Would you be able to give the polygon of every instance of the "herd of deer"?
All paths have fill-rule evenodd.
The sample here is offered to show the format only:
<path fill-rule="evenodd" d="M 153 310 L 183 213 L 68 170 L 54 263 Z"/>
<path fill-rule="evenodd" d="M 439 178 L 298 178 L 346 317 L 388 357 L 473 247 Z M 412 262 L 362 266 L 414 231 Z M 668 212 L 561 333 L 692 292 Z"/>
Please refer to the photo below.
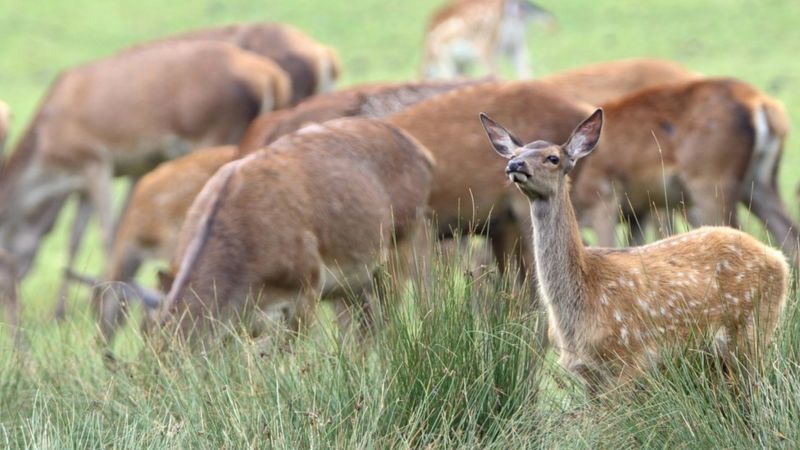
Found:
<path fill-rule="evenodd" d="M 785 210 L 777 190 L 776 176 L 789 122 L 780 104 L 746 83 L 732 79 L 706 78 L 667 60 L 635 59 L 595 64 L 533 80 L 460 79 L 362 85 L 328 93 L 341 70 L 337 52 L 292 27 L 273 23 L 255 23 L 202 30 L 139 45 L 104 59 L 66 71 L 55 81 L 0 171 L 0 289 L 6 298 L 10 323 L 17 325 L 16 286 L 31 268 L 38 249 L 70 196 L 78 200 L 57 314 L 63 316 L 70 280 L 94 282 L 93 300 L 103 341 L 108 344 L 126 316 L 127 303 L 139 298 L 152 312 L 150 320 L 192 339 L 213 320 L 235 320 L 249 311 L 280 312 L 291 330 L 301 333 L 319 299 L 333 300 L 343 329 L 352 327 L 354 311 L 363 327 L 370 327 L 373 277 L 382 266 L 418 244 L 421 228 L 431 220 L 439 237 L 475 232 L 487 237 L 501 272 L 513 257 L 536 284 L 549 319 L 549 335 L 564 367 L 584 380 L 592 392 L 658 361 L 661 346 L 680 346 L 698 335 L 711 337 L 723 361 L 740 354 L 751 356 L 771 339 L 787 296 L 789 269 L 782 253 L 731 227 L 704 227 L 639 247 L 616 248 L 616 226 L 623 221 L 639 244 L 645 236 L 635 222 L 660 209 L 685 208 L 691 225 L 736 225 L 737 203 L 743 203 L 761 220 L 793 263 L 798 263 L 798 229 Z M 457 75 L 467 47 L 489 68 L 497 68 L 495 55 L 510 50 L 523 76 L 529 67 L 524 40 L 525 17 L 546 13 L 521 0 L 459 0 L 438 13 L 428 31 L 424 60 L 426 75 Z M 99 281 L 73 271 L 72 265 L 91 214 L 98 216 L 107 257 L 106 272 Z M 140 286 L 133 279 L 146 259 L 171 260 L 159 290 Z M 114 176 L 129 176 L 132 186 L 118 224 L 113 216 L 111 186 Z M 578 223 L 595 230 L 600 248 L 584 247 Z M 0 143 L 8 131 L 9 108 L 0 104 Z M 504 168 L 492 149 L 509 160 Z"/>

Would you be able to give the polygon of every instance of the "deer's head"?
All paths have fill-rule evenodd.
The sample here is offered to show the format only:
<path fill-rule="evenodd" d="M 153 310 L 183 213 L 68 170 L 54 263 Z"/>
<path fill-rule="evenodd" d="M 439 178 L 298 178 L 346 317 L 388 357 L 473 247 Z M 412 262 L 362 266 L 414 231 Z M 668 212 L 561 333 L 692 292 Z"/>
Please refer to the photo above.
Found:
<path fill-rule="evenodd" d="M 506 167 L 506 173 L 511 181 L 515 183 L 523 193 L 532 199 L 551 197 L 557 192 L 565 177 L 574 167 L 578 160 L 590 154 L 599 141 L 603 120 L 603 110 L 598 109 L 575 129 L 567 142 L 561 145 L 539 140 L 524 144 L 509 131 L 482 113 L 480 117 L 494 150 L 509 161 Z"/>

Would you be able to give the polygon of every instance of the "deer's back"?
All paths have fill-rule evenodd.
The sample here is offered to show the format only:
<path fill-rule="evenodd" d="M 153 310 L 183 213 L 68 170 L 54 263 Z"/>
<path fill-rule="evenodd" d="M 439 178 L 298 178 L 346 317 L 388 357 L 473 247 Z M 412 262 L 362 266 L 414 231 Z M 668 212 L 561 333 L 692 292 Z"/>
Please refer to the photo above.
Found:
<path fill-rule="evenodd" d="M 205 41 L 210 40 L 226 42 L 275 61 L 290 75 L 293 85 L 293 102 L 296 102 L 317 92 L 320 72 L 323 64 L 331 64 L 331 70 L 338 71 L 338 62 L 334 52 L 296 28 L 285 24 L 269 22 L 258 22 L 227 25 L 196 30 L 168 37 L 133 48 L 135 49 L 155 45 L 178 43 L 188 41 Z"/>
<path fill-rule="evenodd" d="M 562 94 L 573 99 L 590 103 L 596 105 L 601 105 L 639 90 L 658 85 L 690 80 L 699 78 L 699 74 L 693 72 L 673 61 L 649 58 L 637 58 L 597 63 L 563 71 L 539 79 L 554 87 Z"/>
<path fill-rule="evenodd" d="M 722 331 L 733 334 L 755 324 L 761 330 L 759 336 L 768 342 L 784 306 L 788 284 L 788 264 L 780 252 L 766 246 L 751 236 L 735 229 L 722 227 L 703 227 L 691 232 L 671 237 L 646 246 L 623 249 L 588 248 L 585 271 L 588 296 L 587 310 L 593 323 L 585 329 L 594 329 L 596 334 L 587 338 L 598 359 L 615 359 L 620 356 L 656 357 L 658 348 L 685 343 L 687 339 L 702 337 L 698 333 Z"/>
<path fill-rule="evenodd" d="M 219 144 L 237 138 L 251 118 L 257 114 L 262 100 L 260 93 L 252 91 L 251 77 L 258 76 L 267 79 L 271 74 L 253 74 L 238 69 L 253 66 L 242 62 L 256 59 L 266 61 L 228 44 L 211 42 L 187 42 L 175 46 L 151 48 L 123 53 L 109 59 L 68 71 L 59 78 L 32 126 L 40 138 L 40 150 L 45 158 L 61 162 L 79 160 L 101 151 L 109 152 L 123 173 L 144 172 L 150 167 L 140 160 L 148 154 L 168 148 L 170 152 L 185 153 L 197 142 L 214 141 Z M 49 143 L 58 141 L 60 145 L 43 145 Z"/>
<path fill-rule="evenodd" d="M 482 82 L 478 80 L 462 80 L 458 81 L 441 81 L 402 83 L 377 83 L 358 86 L 335 92 L 318 95 L 303 101 L 292 109 L 265 114 L 257 118 L 248 129 L 240 144 L 243 153 L 248 153 L 269 144 L 282 136 L 295 131 L 310 123 L 318 123 L 337 118 L 355 116 L 364 117 L 381 118 L 401 110 L 439 94 Z"/>

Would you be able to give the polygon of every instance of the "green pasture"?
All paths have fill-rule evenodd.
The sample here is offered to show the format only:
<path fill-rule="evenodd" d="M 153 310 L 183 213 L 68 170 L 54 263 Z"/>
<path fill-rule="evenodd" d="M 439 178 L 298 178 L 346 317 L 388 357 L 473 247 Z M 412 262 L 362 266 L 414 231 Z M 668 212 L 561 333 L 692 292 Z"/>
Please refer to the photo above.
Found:
<path fill-rule="evenodd" d="M 158 355 L 145 347 L 135 331 L 127 329 L 116 346 L 123 361 L 109 371 L 97 350 L 85 290 L 73 289 L 66 321 L 57 324 L 51 314 L 64 260 L 71 206 L 39 253 L 34 270 L 22 285 L 23 325 L 31 345 L 30 357 L 18 362 L 5 341 L 0 344 L 0 447 L 69 448 L 255 448 L 444 448 L 744 448 L 800 446 L 800 329 L 796 299 L 792 299 L 775 344 L 759 373 L 730 384 L 702 358 L 675 359 L 631 390 L 602 404 L 587 404 L 582 393 L 554 367 L 552 356 L 539 354 L 533 336 L 540 317 L 529 309 L 524 297 L 493 272 L 474 278 L 464 274 L 462 257 L 440 259 L 431 271 L 442 282 L 429 286 L 391 285 L 406 307 L 387 313 L 387 324 L 364 346 L 338 346 L 329 312 L 325 312 L 311 339 L 301 339 L 293 353 L 265 351 L 245 337 L 232 338 L 202 354 L 179 351 Z M 193 28 L 236 21 L 275 20 L 293 24 L 340 50 L 344 67 L 342 86 L 368 81 L 412 79 L 416 76 L 426 18 L 441 2 L 420 0 L 282 1 L 206 0 L 107 0 L 0 0 L 0 95 L 15 111 L 10 150 L 51 82 L 62 69 L 105 56 L 134 43 Z M 668 57 L 706 75 L 738 77 L 783 101 L 794 123 L 800 123 L 800 8 L 797 0 L 620 0 L 600 2 L 581 0 L 540 0 L 560 20 L 556 32 L 534 28 L 529 35 L 535 74 L 542 75 L 587 63 L 636 56 Z M 797 216 L 794 188 L 800 178 L 800 140 L 791 134 L 782 163 L 779 185 L 793 215 Z M 78 270 L 100 276 L 104 261 L 94 227 L 79 257 Z M 141 281 L 152 284 L 155 264 L 142 272 Z M 758 227 L 745 222 L 747 229 L 763 236 Z"/>

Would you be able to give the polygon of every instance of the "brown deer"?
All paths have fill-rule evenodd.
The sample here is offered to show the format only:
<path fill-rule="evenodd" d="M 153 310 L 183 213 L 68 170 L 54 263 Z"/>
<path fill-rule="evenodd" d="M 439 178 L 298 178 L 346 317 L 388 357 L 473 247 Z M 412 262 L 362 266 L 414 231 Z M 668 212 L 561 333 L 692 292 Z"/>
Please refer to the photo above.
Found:
<path fill-rule="evenodd" d="M 673 61 L 651 58 L 632 58 L 620 60 L 602 62 L 569 69 L 539 78 L 540 81 L 551 86 L 561 94 L 575 100 L 582 101 L 595 105 L 601 105 L 642 89 L 668 83 L 697 79 L 702 76 Z"/>
<path fill-rule="evenodd" d="M 190 336 L 196 328 L 206 328 L 208 316 L 229 320 L 242 313 L 249 299 L 259 311 L 288 306 L 290 329 L 296 332 L 307 324 L 318 298 L 346 298 L 348 292 L 358 293 L 369 289 L 373 275 L 394 248 L 406 246 L 413 237 L 428 195 L 433 161 L 425 148 L 399 129 L 374 119 L 346 118 L 309 126 L 276 141 L 267 148 L 224 166 L 212 177 L 192 204 L 178 242 L 178 250 L 172 264 L 175 277 L 163 307 L 163 320 L 179 322 L 182 336 Z"/>
<path fill-rule="evenodd" d="M 599 152 L 576 172 L 572 198 L 580 220 L 591 225 L 597 233 L 599 245 L 610 246 L 615 244 L 615 226 L 620 216 L 634 216 L 641 221 L 653 208 L 688 206 L 688 220 L 695 225 L 737 225 L 736 203 L 741 202 L 759 218 L 788 255 L 796 262 L 800 232 L 783 205 L 777 189 L 777 171 L 788 128 L 788 119 L 781 105 L 748 84 L 733 79 L 705 79 L 670 84 L 643 90 L 604 105 L 607 121 L 602 146 L 617 150 Z"/>
<path fill-rule="evenodd" d="M 485 151 L 485 137 L 480 127 L 469 125 L 482 109 L 528 133 L 523 137 L 544 136 L 550 140 L 563 141 L 568 137 L 574 125 L 594 109 L 590 105 L 572 101 L 556 94 L 546 85 L 537 81 L 514 81 L 485 83 L 442 94 L 390 116 L 387 120 L 408 132 L 430 150 L 436 160 L 435 174 L 429 202 L 439 237 L 449 237 L 456 233 L 480 233 L 488 237 L 500 271 L 506 270 L 506 261 L 514 254 L 519 260 L 532 253 L 532 249 L 520 253 L 518 243 L 527 244 L 529 237 L 523 232 L 529 222 L 528 201 L 492 172 L 493 157 Z"/>
<path fill-rule="evenodd" d="M 150 46 L 173 42 L 214 40 L 226 42 L 268 58 L 276 63 L 290 76 L 292 83 L 292 104 L 305 98 L 321 92 L 332 90 L 341 70 L 341 65 L 337 51 L 318 42 L 297 28 L 285 24 L 268 22 L 251 23 L 233 24 L 190 31 L 185 33 L 167 37 L 133 47 L 134 50 Z"/>
<path fill-rule="evenodd" d="M 437 11 L 430 22 L 426 31 L 422 64 L 422 74 L 424 78 L 450 78 L 467 75 L 472 66 L 476 65 L 494 75 L 499 73 L 500 56 L 508 55 L 511 59 L 518 78 L 529 78 L 531 74 L 526 35 L 528 22 L 542 22 L 552 27 L 556 21 L 549 12 L 527 0 L 453 0 Z"/>
<path fill-rule="evenodd" d="M 603 117 L 602 110 L 598 110 L 578 126 L 563 146 L 540 140 L 526 144 L 483 114 L 481 118 L 494 150 L 509 161 L 505 169 L 508 177 L 530 201 L 539 292 L 546 306 L 551 339 L 560 354 L 559 364 L 585 382 L 591 395 L 595 396 L 612 383 L 628 380 L 659 360 L 661 347 L 683 351 L 694 337 L 713 337 L 716 349 L 726 364 L 735 356 L 745 356 L 742 362 L 754 364 L 760 348 L 769 344 L 784 306 L 788 290 L 789 268 L 782 254 L 740 231 L 724 227 L 705 227 L 641 247 L 615 249 L 584 247 L 570 199 L 567 179 L 580 159 L 590 154 L 600 138 Z M 609 147 L 609 153 L 620 152 L 619 148 Z"/>
<path fill-rule="evenodd" d="M 293 132 L 310 123 L 320 123 L 331 119 L 354 116 L 378 118 L 384 117 L 441 93 L 487 81 L 488 80 L 464 80 L 366 84 L 312 97 L 289 109 L 263 114 L 256 119 L 246 131 L 239 145 L 243 154 L 257 150 L 286 134 Z"/>
<path fill-rule="evenodd" d="M 4 150 L 6 140 L 7 140 L 10 128 L 11 111 L 7 104 L 1 101 L 0 102 L 0 159 L 2 157 Z"/>
<path fill-rule="evenodd" d="M 237 151 L 235 147 L 221 147 L 195 152 L 173 161 L 165 162 L 141 178 L 134 189 L 121 221 L 103 281 L 72 273 L 72 278 L 97 287 L 94 293 L 94 302 L 100 317 L 101 331 L 106 342 L 110 342 L 115 330 L 124 316 L 128 302 L 140 299 L 150 306 L 157 305 L 158 297 L 147 289 L 134 283 L 134 278 L 143 261 L 152 258 L 168 261 L 172 260 L 179 231 L 190 205 L 208 179 L 225 163 L 264 147 L 280 137 L 295 131 L 310 122 L 321 122 L 345 116 L 382 117 L 437 94 L 480 82 L 462 81 L 371 84 L 315 96 L 290 109 L 263 114 L 250 125 Z"/>
<path fill-rule="evenodd" d="M 97 211 L 106 251 L 110 251 L 114 228 L 111 204 L 111 181 L 116 174 L 137 178 L 162 161 L 211 145 L 237 142 L 247 125 L 262 108 L 270 109 L 286 105 L 291 95 L 291 82 L 283 71 L 270 61 L 226 43 L 208 42 L 186 42 L 132 51 L 66 71 L 54 83 L 16 149 L 0 170 L 0 246 L 16 257 L 20 278 L 28 272 L 43 236 L 49 232 L 68 196 L 77 192 L 79 203 L 71 238 L 67 266 L 71 266 L 92 210 Z M 63 314 L 66 283 L 60 292 L 58 313 Z"/>

